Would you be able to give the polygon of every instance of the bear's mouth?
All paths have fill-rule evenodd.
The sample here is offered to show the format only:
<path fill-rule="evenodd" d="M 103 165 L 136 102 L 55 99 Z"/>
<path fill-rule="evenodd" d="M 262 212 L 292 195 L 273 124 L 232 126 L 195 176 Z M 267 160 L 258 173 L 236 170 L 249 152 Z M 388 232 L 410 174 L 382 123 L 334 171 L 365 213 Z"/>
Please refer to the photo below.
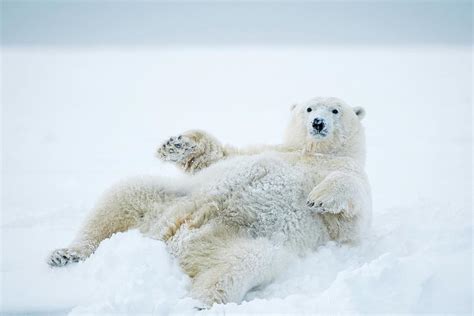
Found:
<path fill-rule="evenodd" d="M 310 132 L 312 136 L 315 136 L 317 138 L 323 138 L 327 136 L 328 134 L 328 130 L 327 128 L 321 129 L 316 129 L 312 128 Z"/>

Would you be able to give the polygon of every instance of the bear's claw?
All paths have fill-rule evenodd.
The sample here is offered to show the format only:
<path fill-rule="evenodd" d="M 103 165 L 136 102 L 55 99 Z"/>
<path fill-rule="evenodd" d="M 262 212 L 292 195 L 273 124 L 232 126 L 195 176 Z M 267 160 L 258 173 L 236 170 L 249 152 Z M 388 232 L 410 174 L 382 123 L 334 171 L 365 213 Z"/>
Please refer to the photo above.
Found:
<path fill-rule="evenodd" d="M 315 211 L 318 213 L 324 213 L 326 212 L 326 208 L 325 210 L 323 202 L 316 202 L 309 200 L 306 203 L 308 207 L 315 208 Z"/>

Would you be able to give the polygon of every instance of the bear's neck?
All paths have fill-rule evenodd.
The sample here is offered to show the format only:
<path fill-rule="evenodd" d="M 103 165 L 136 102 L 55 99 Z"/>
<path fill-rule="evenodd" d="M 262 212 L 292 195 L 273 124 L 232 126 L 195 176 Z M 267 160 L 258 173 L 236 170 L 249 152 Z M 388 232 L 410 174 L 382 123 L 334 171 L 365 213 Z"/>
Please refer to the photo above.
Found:
<path fill-rule="evenodd" d="M 340 157 L 348 157 L 353 159 L 359 163 L 363 167 L 365 164 L 365 139 L 364 130 L 361 128 L 358 132 L 354 134 L 349 138 L 343 138 L 335 135 L 337 142 L 333 139 L 317 141 L 309 140 L 304 148 L 304 152 L 307 154 L 319 154 L 335 156 Z"/>

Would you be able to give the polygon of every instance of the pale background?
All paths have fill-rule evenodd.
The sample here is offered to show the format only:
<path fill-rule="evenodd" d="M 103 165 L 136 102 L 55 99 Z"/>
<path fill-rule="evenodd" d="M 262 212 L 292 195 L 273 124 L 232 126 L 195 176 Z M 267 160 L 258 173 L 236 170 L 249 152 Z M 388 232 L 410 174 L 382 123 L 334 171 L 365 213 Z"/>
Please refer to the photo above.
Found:
<path fill-rule="evenodd" d="M 451 312 L 470 313 L 472 309 L 472 9 L 470 2 L 258 2 L 201 2 L 184 3 L 156 2 L 2 2 L 2 121 L 1 312 L 41 312 L 146 313 L 193 312 L 194 302 L 186 297 L 187 280 L 159 242 L 146 239 L 133 232 L 120 234 L 107 241 L 88 262 L 53 271 L 44 262 L 49 250 L 66 246 L 101 192 L 119 179 L 139 174 L 177 175 L 178 171 L 154 158 L 154 150 L 165 138 L 191 128 L 206 129 L 227 144 L 279 143 L 292 103 L 319 95 L 340 97 L 353 106 L 365 106 L 368 151 L 367 170 L 373 188 L 374 218 L 371 236 L 358 247 L 324 246 L 267 287 L 248 295 L 252 301 L 239 305 L 215 306 L 213 312 Z"/>

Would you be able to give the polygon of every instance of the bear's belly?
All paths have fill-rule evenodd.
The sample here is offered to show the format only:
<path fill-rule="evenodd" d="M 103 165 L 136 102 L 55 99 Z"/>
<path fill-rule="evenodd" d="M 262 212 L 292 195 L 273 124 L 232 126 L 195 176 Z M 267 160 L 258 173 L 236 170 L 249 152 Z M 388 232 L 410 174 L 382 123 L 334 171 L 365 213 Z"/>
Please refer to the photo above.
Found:
<path fill-rule="evenodd" d="M 311 209 L 306 206 L 306 200 L 309 193 L 320 180 L 318 175 L 308 173 L 310 169 L 304 165 L 291 164 L 276 155 L 266 154 L 257 156 L 239 157 L 207 170 L 201 176 L 202 180 L 198 182 L 206 184 L 196 191 L 199 196 L 205 195 L 218 202 L 219 207 L 218 218 L 226 225 L 244 230 L 253 237 L 266 237 L 286 243 L 290 243 L 295 247 L 307 249 L 316 247 L 327 240 L 327 231 L 319 216 L 315 216 Z"/>

